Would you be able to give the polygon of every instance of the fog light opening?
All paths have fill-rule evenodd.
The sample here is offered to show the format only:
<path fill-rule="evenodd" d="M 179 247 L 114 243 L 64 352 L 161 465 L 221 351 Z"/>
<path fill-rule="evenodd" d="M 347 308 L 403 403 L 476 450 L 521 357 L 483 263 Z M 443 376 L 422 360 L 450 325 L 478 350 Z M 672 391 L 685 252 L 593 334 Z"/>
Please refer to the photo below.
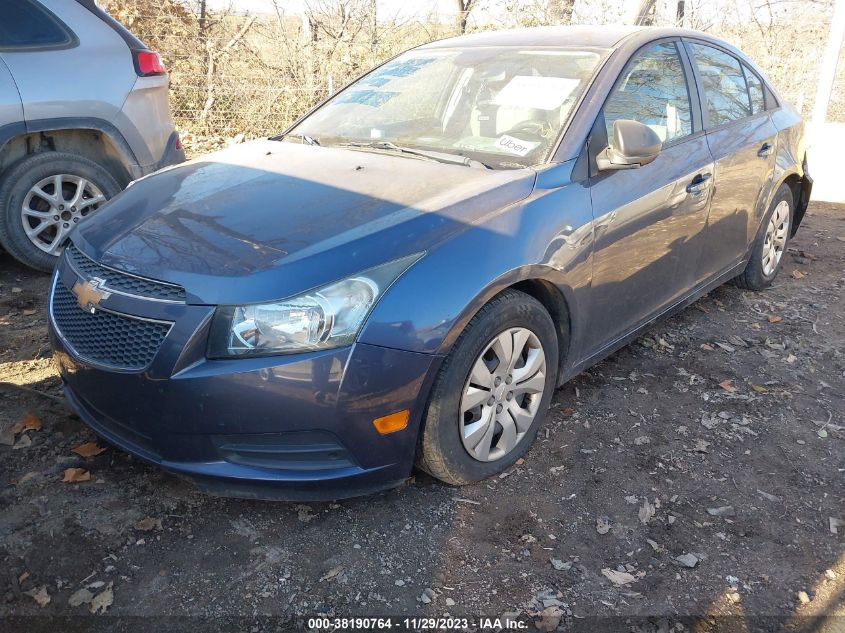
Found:
<path fill-rule="evenodd" d="M 410 411 L 406 409 L 373 420 L 373 424 L 379 434 L 384 435 L 400 431 L 406 428 L 408 424 Z"/>

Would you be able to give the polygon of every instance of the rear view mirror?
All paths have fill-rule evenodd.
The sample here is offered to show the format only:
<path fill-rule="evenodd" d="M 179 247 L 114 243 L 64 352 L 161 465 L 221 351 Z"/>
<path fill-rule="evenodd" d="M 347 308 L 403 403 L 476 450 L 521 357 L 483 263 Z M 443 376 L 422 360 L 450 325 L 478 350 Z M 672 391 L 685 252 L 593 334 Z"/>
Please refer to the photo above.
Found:
<path fill-rule="evenodd" d="M 609 147 L 602 151 L 597 157 L 597 166 L 600 171 L 637 168 L 652 162 L 661 151 L 662 143 L 658 135 L 648 126 L 633 120 L 620 119 L 615 121 L 613 127 L 613 139 Z"/>

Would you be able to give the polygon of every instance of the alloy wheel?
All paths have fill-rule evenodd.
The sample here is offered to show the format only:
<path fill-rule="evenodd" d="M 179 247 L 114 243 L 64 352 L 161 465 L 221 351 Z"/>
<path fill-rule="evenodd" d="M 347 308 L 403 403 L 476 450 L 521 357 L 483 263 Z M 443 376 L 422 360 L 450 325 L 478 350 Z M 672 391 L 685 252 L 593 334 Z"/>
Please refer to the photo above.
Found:
<path fill-rule="evenodd" d="M 774 209 L 765 235 L 762 256 L 762 265 L 763 273 L 767 278 L 774 273 L 778 266 L 785 250 L 790 226 L 790 207 L 788 201 L 782 200 Z"/>
<path fill-rule="evenodd" d="M 526 328 L 517 327 L 508 329 L 494 337 L 476 360 L 466 383 L 460 405 L 460 428 L 463 445 L 469 454 L 478 461 L 489 462 L 501 459 L 512 451 L 529 430 L 538 412 L 545 388 L 546 378 L 546 360 L 543 348 L 537 336 Z"/>
<path fill-rule="evenodd" d="M 101 206 L 107 200 L 101 190 L 93 183 L 85 178 L 68 174 L 58 174 L 41 180 L 30 189 L 24 198 L 21 211 L 21 219 L 25 233 L 33 244 L 43 251 L 55 255 L 59 252 L 72 228 L 83 218 Z"/>

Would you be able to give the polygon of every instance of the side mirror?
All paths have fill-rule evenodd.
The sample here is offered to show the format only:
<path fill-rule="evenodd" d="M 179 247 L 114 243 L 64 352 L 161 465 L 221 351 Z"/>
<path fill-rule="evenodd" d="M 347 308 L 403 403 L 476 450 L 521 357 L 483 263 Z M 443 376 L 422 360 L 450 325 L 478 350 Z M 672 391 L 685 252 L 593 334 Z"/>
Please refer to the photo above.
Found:
<path fill-rule="evenodd" d="M 599 171 L 637 168 L 654 161 L 661 150 L 662 143 L 659 137 L 651 128 L 637 121 L 621 119 L 615 121 L 613 127 L 613 140 L 609 147 L 602 151 L 597 157 L 597 164 Z"/>

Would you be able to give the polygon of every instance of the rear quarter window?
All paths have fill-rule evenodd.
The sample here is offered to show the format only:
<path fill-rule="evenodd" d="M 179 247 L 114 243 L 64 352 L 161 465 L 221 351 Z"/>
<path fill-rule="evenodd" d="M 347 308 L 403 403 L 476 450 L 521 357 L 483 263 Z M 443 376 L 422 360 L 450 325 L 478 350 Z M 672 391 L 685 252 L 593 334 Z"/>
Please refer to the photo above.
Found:
<path fill-rule="evenodd" d="M 0 50 L 10 50 L 25 48 L 47 48 L 68 46 L 74 42 L 74 38 L 70 31 L 50 12 L 38 4 L 29 0 L 16 0 L 12 2 L 3 2 L 2 15 L 0 19 Z"/>
<path fill-rule="evenodd" d="M 756 114 L 766 109 L 766 105 L 763 85 L 761 80 L 747 65 L 743 64 L 743 70 L 745 74 L 748 86 L 750 101 L 752 109 L 752 113 Z"/>

